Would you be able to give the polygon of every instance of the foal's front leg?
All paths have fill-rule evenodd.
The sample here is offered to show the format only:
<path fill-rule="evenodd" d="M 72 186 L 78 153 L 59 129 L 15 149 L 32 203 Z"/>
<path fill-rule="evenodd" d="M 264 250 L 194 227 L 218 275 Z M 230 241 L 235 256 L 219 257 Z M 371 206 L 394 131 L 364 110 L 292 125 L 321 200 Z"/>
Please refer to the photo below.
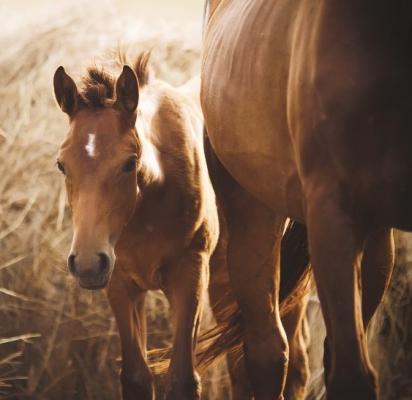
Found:
<path fill-rule="evenodd" d="M 142 290 L 123 273 L 120 268 L 116 265 L 112 276 L 108 290 L 108 296 L 118 327 L 120 336 L 122 353 L 122 363 L 121 380 L 123 400 L 154 400 L 153 378 L 150 370 L 146 362 L 146 324 L 144 312 L 144 300 L 146 292 Z"/>
<path fill-rule="evenodd" d="M 188 249 L 184 255 L 165 272 L 165 292 L 172 307 L 175 324 L 175 334 L 171 359 L 168 375 L 168 384 L 166 400 L 196 400 L 200 399 L 201 386 L 199 377 L 194 368 L 194 353 L 200 321 L 201 311 L 201 304 L 204 294 L 204 290 L 207 285 L 208 256 L 204 253 L 194 250 Z"/>

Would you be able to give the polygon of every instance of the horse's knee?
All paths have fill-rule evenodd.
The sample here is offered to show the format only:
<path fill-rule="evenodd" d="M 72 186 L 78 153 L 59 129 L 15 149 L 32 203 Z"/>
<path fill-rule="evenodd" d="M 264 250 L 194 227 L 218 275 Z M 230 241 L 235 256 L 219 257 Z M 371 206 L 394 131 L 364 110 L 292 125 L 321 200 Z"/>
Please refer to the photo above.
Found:
<path fill-rule="evenodd" d="M 271 333 L 264 337 L 258 336 L 254 337 L 249 335 L 245 335 L 245 358 L 247 370 L 251 383 L 254 395 L 256 399 L 281 399 L 287 371 L 289 352 L 288 344 L 283 329 L 274 328 Z"/>
<path fill-rule="evenodd" d="M 123 400 L 154 400 L 154 393 L 153 378 L 150 373 L 133 373 L 133 374 L 122 371 L 120 376 L 122 391 Z"/>
<path fill-rule="evenodd" d="M 193 375 L 185 377 L 180 377 L 172 378 L 168 385 L 166 396 L 166 400 L 200 400 L 201 394 L 201 384 L 200 379 L 197 373 L 194 373 Z"/>
<path fill-rule="evenodd" d="M 277 327 L 269 330 L 262 327 L 262 334 L 255 334 L 258 332 L 247 332 L 247 328 L 245 328 L 245 350 L 248 361 L 252 361 L 257 364 L 270 362 L 283 363 L 287 364 L 289 357 L 289 348 L 286 336 L 282 327 Z M 267 334 L 263 334 L 266 330 Z"/>

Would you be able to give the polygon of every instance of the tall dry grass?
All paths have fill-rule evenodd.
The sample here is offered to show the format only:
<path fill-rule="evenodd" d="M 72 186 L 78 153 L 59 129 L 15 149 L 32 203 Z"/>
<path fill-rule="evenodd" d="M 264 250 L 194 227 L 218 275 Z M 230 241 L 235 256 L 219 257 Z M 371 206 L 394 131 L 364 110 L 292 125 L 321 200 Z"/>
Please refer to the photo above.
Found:
<path fill-rule="evenodd" d="M 153 28 L 149 21 L 127 20 L 117 14 L 110 1 L 92 1 L 77 7 L 56 7 L 23 16 L 1 7 L 2 29 L 0 36 L 0 178 L 0 399 L 116 399 L 119 395 L 118 375 L 120 350 L 116 327 L 104 294 L 100 292 L 89 292 L 79 289 L 66 274 L 65 260 L 71 239 L 70 217 L 63 182 L 55 166 L 55 155 L 67 128 L 66 118 L 56 107 L 52 93 L 52 77 L 57 66 L 61 64 L 74 76 L 78 76 L 90 62 L 97 62 L 120 43 L 141 49 L 153 48 L 153 63 L 157 75 L 172 83 L 181 83 L 199 71 L 199 46 L 197 34 L 189 29 L 169 25 Z M 371 330 L 371 347 L 374 361 L 381 373 L 382 399 L 412 399 L 412 309 L 411 242 L 408 236 L 398 236 L 399 260 L 393 284 Z M 317 299 L 313 296 L 308 315 L 312 335 L 310 399 L 323 399 L 322 355 L 323 327 Z M 170 343 L 171 335 L 168 306 L 163 296 L 155 291 L 148 299 L 149 347 L 163 347 Z M 212 369 L 204 380 L 204 399 L 228 400 L 227 378 L 224 368 Z M 159 381 L 159 393 L 163 384 Z"/>

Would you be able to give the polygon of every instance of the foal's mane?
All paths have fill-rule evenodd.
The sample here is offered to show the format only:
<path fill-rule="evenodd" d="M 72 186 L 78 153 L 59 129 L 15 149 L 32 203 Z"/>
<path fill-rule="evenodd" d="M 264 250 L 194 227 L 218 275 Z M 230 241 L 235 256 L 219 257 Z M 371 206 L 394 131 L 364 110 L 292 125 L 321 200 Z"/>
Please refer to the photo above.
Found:
<path fill-rule="evenodd" d="M 93 109 L 104 108 L 112 105 L 115 98 L 115 91 L 116 77 L 105 68 L 102 66 L 98 66 L 94 65 L 89 67 L 86 74 L 82 79 L 82 85 L 80 95 L 85 104 Z M 150 76 L 150 69 L 149 65 L 150 57 L 150 52 L 145 51 L 138 54 L 133 61 L 129 63 L 125 52 L 118 50 L 116 63 L 118 67 L 127 64 L 131 65 L 137 76 L 139 83 L 139 87 L 141 88 L 149 84 Z"/>

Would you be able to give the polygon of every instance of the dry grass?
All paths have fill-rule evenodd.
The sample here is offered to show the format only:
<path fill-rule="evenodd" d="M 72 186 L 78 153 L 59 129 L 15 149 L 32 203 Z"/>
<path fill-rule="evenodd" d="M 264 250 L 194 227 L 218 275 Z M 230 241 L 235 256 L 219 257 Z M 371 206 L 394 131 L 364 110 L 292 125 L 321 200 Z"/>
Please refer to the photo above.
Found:
<path fill-rule="evenodd" d="M 0 92 L 1 96 L 0 119 L 0 399 L 116 399 L 119 395 L 118 372 L 119 343 L 116 328 L 104 293 L 80 290 L 65 273 L 65 260 L 71 237 L 70 219 L 63 182 L 55 167 L 55 156 L 66 129 L 66 118 L 56 107 L 52 94 L 52 76 L 57 66 L 63 64 L 68 72 L 78 76 L 91 61 L 97 61 L 120 43 L 132 44 L 133 48 L 154 49 L 153 62 L 157 75 L 172 83 L 181 83 L 198 71 L 199 51 L 196 34 L 182 28 L 164 27 L 160 30 L 146 29 L 144 24 L 136 21 L 132 31 L 126 31 L 127 23 L 121 18 L 112 18 L 115 14 L 108 1 L 103 8 L 97 1 L 81 8 L 45 10 L 24 18 L 10 11 L 2 10 L 2 33 L 0 37 Z M 412 399 L 411 371 L 412 281 L 410 263 L 409 238 L 403 235 L 398 241 L 401 245 L 398 271 L 386 302 L 374 324 L 371 342 L 374 358 L 381 372 L 383 399 Z M 160 293 L 152 293 L 148 301 L 149 347 L 162 347 L 170 343 L 169 307 Z M 322 399 L 322 326 L 318 304 L 315 297 L 311 303 L 309 319 L 314 340 L 311 352 L 312 381 L 310 399 Z M 204 381 L 204 399 L 229 399 L 224 368 L 214 368 Z"/>

